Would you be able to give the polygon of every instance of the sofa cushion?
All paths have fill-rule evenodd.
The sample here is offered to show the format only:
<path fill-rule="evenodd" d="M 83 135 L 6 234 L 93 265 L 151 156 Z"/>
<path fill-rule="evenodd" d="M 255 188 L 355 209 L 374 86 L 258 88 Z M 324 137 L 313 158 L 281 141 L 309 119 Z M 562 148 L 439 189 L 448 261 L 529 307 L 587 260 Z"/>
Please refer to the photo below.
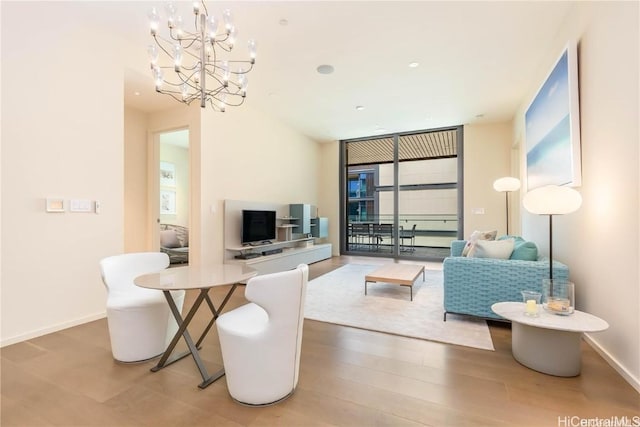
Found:
<path fill-rule="evenodd" d="M 497 230 L 490 231 L 474 231 L 471 235 L 466 244 L 464 250 L 463 248 L 462 256 L 469 256 L 469 253 L 477 241 L 482 240 L 495 240 L 497 234 Z"/>
<path fill-rule="evenodd" d="M 511 255 L 510 259 L 516 260 L 535 261 L 538 259 L 538 250 L 537 246 L 534 242 L 521 240 L 523 241 L 515 241 L 514 249 Z"/>
<path fill-rule="evenodd" d="M 160 246 L 167 248 L 177 248 L 181 247 L 181 245 L 177 235 L 176 231 L 172 229 L 168 229 L 160 231 Z"/>
<path fill-rule="evenodd" d="M 491 241 L 485 240 L 478 240 L 469 253 L 468 257 L 484 258 L 509 259 L 514 249 L 514 239 L 508 239 L 504 240 Z"/>

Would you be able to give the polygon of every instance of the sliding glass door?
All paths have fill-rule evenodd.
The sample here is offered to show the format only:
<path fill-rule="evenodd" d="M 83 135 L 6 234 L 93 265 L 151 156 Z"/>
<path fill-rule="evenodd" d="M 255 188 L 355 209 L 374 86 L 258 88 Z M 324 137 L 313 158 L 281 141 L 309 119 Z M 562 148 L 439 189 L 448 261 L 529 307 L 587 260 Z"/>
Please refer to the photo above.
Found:
<path fill-rule="evenodd" d="M 461 148 L 462 144 L 462 127 L 451 128 L 341 141 L 341 197 L 342 201 L 341 242 L 342 253 L 403 258 L 430 259 L 440 259 L 448 255 L 450 242 L 461 234 L 462 166 Z"/>

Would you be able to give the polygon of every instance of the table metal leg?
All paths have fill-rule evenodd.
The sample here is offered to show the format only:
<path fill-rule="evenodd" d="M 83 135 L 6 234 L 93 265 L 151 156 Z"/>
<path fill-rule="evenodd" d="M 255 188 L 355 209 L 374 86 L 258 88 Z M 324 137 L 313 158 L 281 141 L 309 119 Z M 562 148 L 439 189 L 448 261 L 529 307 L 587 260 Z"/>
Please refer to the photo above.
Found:
<path fill-rule="evenodd" d="M 209 289 L 201 289 L 186 317 L 183 319 L 171 295 L 170 291 L 163 291 L 171 311 L 179 327 L 176 333 L 156 366 L 150 370 L 155 372 L 191 354 L 197 366 L 203 380 L 198 386 L 201 388 L 205 388 L 212 383 L 224 375 L 224 367 L 213 374 L 209 375 L 199 354 L 198 349 L 215 321 L 230 298 L 238 284 L 234 284 L 229 291 L 218 309 L 216 309 L 208 295 Z M 195 345 L 188 330 L 188 326 L 204 300 L 212 311 L 213 317 L 199 338 Z M 189 350 L 174 356 L 170 360 L 170 357 L 181 336 L 184 338 Z"/>
<path fill-rule="evenodd" d="M 233 284 L 231 288 L 217 310 L 208 295 L 205 298 L 206 301 L 213 315 L 212 318 L 203 332 L 197 343 L 198 348 L 201 343 L 217 319 L 229 300 L 238 285 L 239 284 Z"/>

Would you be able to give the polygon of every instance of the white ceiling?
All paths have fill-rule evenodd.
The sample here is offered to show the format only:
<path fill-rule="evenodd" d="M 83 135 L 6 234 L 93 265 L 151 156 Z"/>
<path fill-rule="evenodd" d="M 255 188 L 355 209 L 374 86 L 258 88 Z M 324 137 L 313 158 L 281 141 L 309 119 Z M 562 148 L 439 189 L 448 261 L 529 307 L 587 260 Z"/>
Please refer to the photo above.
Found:
<path fill-rule="evenodd" d="M 449 1 L 263 1 L 259 2 L 238 1 L 234 2 L 207 2 L 208 10 L 219 16 L 224 8 L 232 9 L 239 32 L 237 48 L 244 55 L 247 39 L 254 38 L 259 45 L 255 69 L 248 75 L 250 82 L 246 105 L 272 115 L 318 141 L 325 141 L 472 123 L 490 123 L 510 120 L 536 80 L 550 65 L 542 63 L 571 6 L 571 2 L 555 1 L 471 2 Z M 164 2 L 106 2 L 102 12 L 105 23 L 112 26 L 131 42 L 135 62 L 125 74 L 125 99 L 127 104 L 146 111 L 154 111 L 179 105 L 174 99 L 155 93 L 150 75 L 146 70 L 146 47 L 152 40 L 148 34 L 147 13 L 152 5 L 163 9 Z M 322 64 L 333 64 L 335 72 L 329 75 L 318 74 L 315 69 Z M 418 68 L 409 68 L 409 62 L 419 62 Z M 358 105 L 366 107 L 361 111 L 355 111 Z M 287 25 L 279 24 L 285 18 Z"/>

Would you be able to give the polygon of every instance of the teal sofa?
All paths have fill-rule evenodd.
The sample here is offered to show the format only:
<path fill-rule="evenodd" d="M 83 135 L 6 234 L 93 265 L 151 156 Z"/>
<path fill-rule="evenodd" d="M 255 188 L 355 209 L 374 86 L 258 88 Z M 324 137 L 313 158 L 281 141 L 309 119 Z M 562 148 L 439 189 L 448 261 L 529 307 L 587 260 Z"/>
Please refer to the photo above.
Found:
<path fill-rule="evenodd" d="M 544 258 L 533 260 L 482 258 L 463 257 L 462 253 L 466 244 L 466 240 L 454 240 L 451 244 L 451 256 L 446 258 L 443 263 L 444 283 L 444 322 L 448 313 L 470 315 L 488 319 L 505 320 L 493 312 L 490 307 L 496 302 L 509 301 L 522 301 L 521 291 L 528 290 L 542 292 L 542 280 L 549 277 L 549 260 Z M 569 267 L 554 260 L 553 265 L 553 273 L 554 279 L 569 279 Z"/>

